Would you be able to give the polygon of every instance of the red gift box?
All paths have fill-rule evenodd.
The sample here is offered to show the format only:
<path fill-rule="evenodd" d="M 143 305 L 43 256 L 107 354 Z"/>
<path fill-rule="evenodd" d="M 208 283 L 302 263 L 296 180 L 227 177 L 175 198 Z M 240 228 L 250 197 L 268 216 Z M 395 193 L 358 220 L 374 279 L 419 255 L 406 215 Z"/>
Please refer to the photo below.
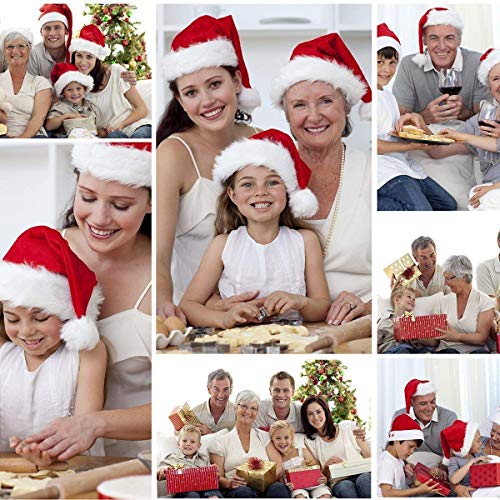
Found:
<path fill-rule="evenodd" d="M 179 431 L 184 425 L 189 424 L 197 426 L 202 425 L 196 415 L 186 402 L 182 407 L 178 407 L 174 409 L 168 418 L 170 419 L 176 431 Z"/>
<path fill-rule="evenodd" d="M 416 483 L 426 483 L 430 478 L 432 481 L 430 484 L 431 486 L 438 485 L 438 490 L 434 493 L 444 496 L 448 496 L 451 490 L 451 487 L 449 483 L 438 479 L 433 476 L 430 468 L 419 462 L 415 466 L 414 470 L 415 480 Z"/>
<path fill-rule="evenodd" d="M 470 481 L 473 488 L 487 487 L 500 486 L 500 463 L 491 463 L 489 464 L 479 464 L 471 466 L 470 471 Z"/>
<path fill-rule="evenodd" d="M 218 469 L 216 465 L 213 465 L 205 467 L 172 469 L 165 470 L 166 488 L 166 494 L 174 494 L 193 491 L 197 491 L 214 490 L 218 489 Z"/>
<path fill-rule="evenodd" d="M 319 485 L 318 481 L 321 476 L 321 471 L 319 466 L 315 465 L 310 467 L 298 467 L 289 469 L 285 471 L 286 481 L 292 483 L 296 491 L 298 489 L 314 487 Z"/>
<path fill-rule="evenodd" d="M 437 315 L 416 316 L 402 317 L 397 319 L 394 323 L 394 336 L 397 341 L 408 340 L 423 338 L 434 338 L 443 334 L 435 330 L 435 328 L 447 329 L 447 314 L 439 314 Z"/>

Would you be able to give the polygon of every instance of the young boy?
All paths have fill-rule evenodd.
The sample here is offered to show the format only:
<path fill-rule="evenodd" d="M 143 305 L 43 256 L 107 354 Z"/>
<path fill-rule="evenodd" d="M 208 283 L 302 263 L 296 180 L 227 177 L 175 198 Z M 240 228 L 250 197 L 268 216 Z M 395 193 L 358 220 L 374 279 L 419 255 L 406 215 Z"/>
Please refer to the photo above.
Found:
<path fill-rule="evenodd" d="M 421 166 L 407 156 L 407 151 L 429 149 L 428 145 L 416 142 L 401 142 L 389 135 L 392 131 L 401 129 L 404 123 L 410 123 L 423 130 L 428 134 L 433 134 L 427 127 L 422 117 L 416 113 L 407 114 L 401 117 L 396 99 L 392 93 L 384 88 L 391 80 L 395 74 L 402 51 L 398 37 L 384 24 L 377 26 L 377 101 L 378 105 L 377 128 L 377 179 L 378 211 L 456 210 L 457 205 L 453 197 L 434 181 L 426 175 Z"/>
<path fill-rule="evenodd" d="M 392 424 L 386 449 L 379 455 L 377 480 L 378 488 L 378 496 L 389 497 L 408 497 L 432 493 L 438 488 L 429 485 L 431 480 L 416 487 L 410 487 L 407 480 L 404 469 L 405 465 L 404 461 L 408 459 L 423 442 L 424 436 L 419 424 L 407 414 L 402 414 L 395 418 Z"/>
<path fill-rule="evenodd" d="M 198 451 L 201 445 L 201 432 L 197 427 L 190 425 L 185 425 L 180 431 L 178 435 L 178 450 L 166 456 L 159 464 L 157 472 L 157 480 L 165 480 L 165 471 L 180 463 L 186 468 L 196 468 L 209 466 L 210 462 L 208 457 Z M 204 498 L 224 498 L 219 490 L 206 490 L 208 491 L 190 492 L 176 494 L 175 497 Z"/>
<path fill-rule="evenodd" d="M 420 339 L 418 342 L 414 341 L 412 343 L 396 341 L 394 337 L 394 321 L 405 314 L 413 312 L 415 305 L 415 291 L 409 287 L 398 285 L 391 292 L 390 300 L 393 310 L 379 320 L 377 326 L 377 341 L 379 353 L 390 354 L 398 354 L 405 353 L 420 354 L 434 351 L 432 345 L 436 342 L 431 339 Z"/>
<path fill-rule="evenodd" d="M 54 103 L 50 109 L 45 122 L 45 129 L 48 131 L 54 131 L 53 136 L 59 138 L 63 138 L 68 137 L 72 130 L 76 128 L 87 130 L 89 135 L 99 135 L 99 137 L 106 137 L 105 131 L 98 129 L 98 125 L 101 122 L 99 109 L 85 97 L 86 92 L 90 92 L 94 84 L 92 77 L 79 72 L 76 66 L 68 63 L 57 63 L 54 67 L 51 74 L 52 82 L 54 86 L 56 95 L 60 100 Z M 69 123 L 64 121 L 81 118 L 73 126 L 69 126 Z"/>

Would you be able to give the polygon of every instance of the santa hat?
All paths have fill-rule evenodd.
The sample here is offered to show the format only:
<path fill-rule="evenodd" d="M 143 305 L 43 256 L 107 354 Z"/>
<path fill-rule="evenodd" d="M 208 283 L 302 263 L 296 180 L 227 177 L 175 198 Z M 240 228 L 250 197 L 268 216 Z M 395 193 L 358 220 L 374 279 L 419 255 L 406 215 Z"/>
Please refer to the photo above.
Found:
<path fill-rule="evenodd" d="M 437 389 L 433 383 L 427 380 L 411 379 L 406 385 L 404 390 L 406 407 L 406 412 L 410 411 L 412 397 L 417 396 L 423 396 L 434 393 L 437 393 Z"/>
<path fill-rule="evenodd" d="M 42 29 L 44 24 L 49 22 L 60 21 L 66 26 L 68 33 L 68 37 L 66 43 L 66 47 L 67 49 L 71 46 L 72 32 L 72 12 L 67 4 L 45 4 L 38 10 L 41 12 L 39 19 L 40 29 Z M 68 49 L 66 55 L 66 61 L 69 62 L 70 55 Z"/>
<path fill-rule="evenodd" d="M 394 441 L 415 440 L 424 441 L 424 434 L 419 424 L 407 414 L 401 414 L 394 419 L 389 434 L 388 441 L 390 442 Z"/>
<path fill-rule="evenodd" d="M 441 7 L 436 7 L 428 10 L 423 14 L 419 21 L 418 27 L 419 49 L 419 54 L 417 54 L 411 59 L 414 63 L 421 67 L 425 65 L 427 59 L 424 53 L 423 36 L 423 29 L 429 26 L 444 25 L 450 25 L 462 32 L 464 26 L 460 17 L 456 11 Z"/>
<path fill-rule="evenodd" d="M 99 341 L 99 336 L 95 322 L 98 315 L 98 307 L 103 299 L 94 274 L 73 252 L 66 241 L 58 231 L 44 226 L 38 226 L 29 229 L 20 235 L 0 263 L 0 300 L 9 302 L 15 307 L 39 308 L 48 314 L 56 316 L 64 322 L 61 331 L 61 338 L 71 350 L 92 350 Z"/>
<path fill-rule="evenodd" d="M 236 68 L 241 72 L 242 89 L 238 97 L 239 108 L 244 112 L 250 113 L 262 103 L 257 91 L 251 87 L 249 76 L 243 56 L 238 32 L 231 15 L 219 19 L 206 15 L 198 18 L 177 35 L 172 42 L 171 50 L 165 57 L 162 64 L 164 76 L 169 83 L 182 76 L 193 73 L 205 68 L 224 66 Z"/>
<path fill-rule="evenodd" d="M 451 450 L 456 455 L 460 457 L 465 457 L 470 451 L 475 435 L 479 428 L 479 424 L 472 422 L 467 423 L 457 419 L 452 425 L 444 429 L 440 434 L 442 448 L 444 457 L 442 462 L 446 465 L 448 464 L 451 456 Z"/>
<path fill-rule="evenodd" d="M 111 51 L 105 44 L 105 37 L 97 26 L 92 24 L 83 27 L 80 31 L 79 36 L 73 40 L 69 48 L 69 52 L 72 53 L 76 51 L 83 51 L 88 52 L 100 60 L 104 60 L 109 55 Z"/>
<path fill-rule="evenodd" d="M 495 65 L 500 63 L 500 50 L 496 49 L 490 48 L 480 57 L 480 64 L 478 68 L 477 74 L 479 80 L 483 85 L 488 86 L 488 76 L 490 71 Z"/>
<path fill-rule="evenodd" d="M 51 74 L 51 79 L 56 92 L 56 96 L 60 96 L 63 92 L 64 88 L 71 82 L 78 82 L 86 88 L 86 92 L 90 92 L 93 88 L 94 83 L 93 79 L 90 75 L 86 75 L 78 71 L 78 68 L 74 65 L 70 63 L 57 63 L 53 68 Z"/>
<path fill-rule="evenodd" d="M 309 41 L 303 42 L 296 46 L 291 55 L 289 63 L 281 68 L 279 76 L 275 79 L 271 92 L 271 99 L 275 106 L 282 108 L 283 96 L 290 87 L 302 81 L 322 81 L 330 84 L 335 88 L 341 90 L 349 106 L 354 106 L 360 100 L 364 101 L 359 111 L 361 118 L 367 120 L 371 120 L 371 106 L 372 96 L 370 87 L 360 67 L 338 33 L 331 33 Z"/>
<path fill-rule="evenodd" d="M 314 194 L 307 187 L 311 174 L 310 169 L 300 157 L 293 141 L 287 134 L 275 129 L 270 129 L 233 143 L 223 151 L 215 160 L 213 172 L 214 179 L 222 185 L 231 175 L 249 165 L 264 166 L 276 172 L 283 180 L 289 196 L 289 206 L 294 216 L 298 218 L 305 218 L 313 216 L 318 211 L 318 202 Z"/>
<path fill-rule="evenodd" d="M 402 55 L 402 50 L 401 43 L 399 39 L 395 33 L 384 23 L 377 25 L 377 51 L 378 51 L 386 47 L 391 47 L 395 49 L 398 53 L 399 57 L 403 56 Z"/>
<path fill-rule="evenodd" d="M 151 180 L 152 158 L 150 142 L 110 142 L 108 143 L 94 143 L 78 144 L 73 147 L 72 154 L 72 165 L 81 173 L 87 173 L 101 180 L 118 182 L 126 186 L 151 188 Z"/>
<path fill-rule="evenodd" d="M 33 34 L 31 30 L 25 28 L 21 28 L 11 27 L 13 28 L 8 28 L 2 31 L 0 35 L 0 48 L 3 52 L 4 48 L 4 41 L 6 37 L 10 34 L 14 33 L 18 33 L 22 35 L 31 45 L 33 41 Z"/>

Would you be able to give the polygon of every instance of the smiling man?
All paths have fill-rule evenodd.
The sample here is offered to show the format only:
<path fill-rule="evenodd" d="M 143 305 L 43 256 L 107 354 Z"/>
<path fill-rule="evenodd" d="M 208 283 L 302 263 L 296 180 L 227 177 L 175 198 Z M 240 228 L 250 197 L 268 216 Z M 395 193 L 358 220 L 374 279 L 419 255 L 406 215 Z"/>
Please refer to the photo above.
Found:
<path fill-rule="evenodd" d="M 209 400 L 200 404 L 192 409 L 202 424 L 199 428 L 203 436 L 224 429 L 230 430 L 234 427 L 235 421 L 235 404 L 229 401 L 233 386 L 233 380 L 230 373 L 222 369 L 218 369 L 209 374 L 207 382 L 207 388 L 210 396 Z"/>
<path fill-rule="evenodd" d="M 300 413 L 300 403 L 292 401 L 295 388 L 295 382 L 293 377 L 288 373 L 283 370 L 271 376 L 269 392 L 270 390 L 271 399 L 262 400 L 260 404 L 259 412 L 253 426 L 267 431 L 273 423 L 278 420 L 285 420 L 289 422 L 296 432 L 303 432 L 303 428 Z"/>
<path fill-rule="evenodd" d="M 419 112 L 428 124 L 456 119 L 465 120 L 478 112 L 480 101 L 491 97 L 488 89 L 480 83 L 477 76 L 480 54 L 476 52 L 460 47 L 463 28 L 463 22 L 455 11 L 439 7 L 428 10 L 419 20 L 419 54 L 406 56 L 402 60 L 396 76 L 393 91 L 398 103 L 401 115 L 408 112 Z M 439 70 L 451 68 L 461 72 L 463 84 L 459 95 L 440 94 L 438 81 Z"/>

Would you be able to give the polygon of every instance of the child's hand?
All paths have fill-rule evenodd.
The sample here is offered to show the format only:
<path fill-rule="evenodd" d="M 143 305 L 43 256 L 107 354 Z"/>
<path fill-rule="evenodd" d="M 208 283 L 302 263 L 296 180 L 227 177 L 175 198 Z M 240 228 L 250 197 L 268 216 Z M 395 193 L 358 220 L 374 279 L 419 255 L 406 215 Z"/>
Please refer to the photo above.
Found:
<path fill-rule="evenodd" d="M 160 467 L 157 471 L 157 479 L 158 481 L 166 479 L 165 478 L 165 471 L 168 469 L 165 467 Z"/>
<path fill-rule="evenodd" d="M 404 471 L 406 478 L 411 479 L 413 478 L 414 474 L 414 465 L 410 463 L 406 463 L 404 467 Z"/>
<path fill-rule="evenodd" d="M 480 456 L 476 457 L 469 462 L 471 466 L 472 465 L 480 463 L 486 463 L 490 462 L 490 458 L 488 456 L 484 455 L 482 456 Z"/>
<path fill-rule="evenodd" d="M 320 474 L 322 475 L 318 478 L 318 484 L 323 485 L 327 483 L 327 478 L 324 474 Z"/>
<path fill-rule="evenodd" d="M 284 314 L 291 310 L 300 311 L 306 304 L 306 297 L 281 291 L 271 293 L 266 298 L 263 305 L 269 314 L 269 315 L 276 314 Z"/>
<path fill-rule="evenodd" d="M 416 494 L 420 494 L 437 493 L 439 489 L 439 485 L 434 481 L 430 478 L 427 482 L 423 483 L 422 483 L 417 487 Z"/>
<path fill-rule="evenodd" d="M 222 319 L 222 327 L 225 329 L 231 328 L 238 324 L 245 323 L 249 321 L 256 321 L 259 314 L 259 311 L 256 305 L 247 303 L 239 303 L 234 306 L 228 311 L 224 315 Z"/>
<path fill-rule="evenodd" d="M 291 493 L 294 491 L 294 486 L 292 482 L 288 482 L 284 484 L 287 486 Z"/>
<path fill-rule="evenodd" d="M 432 468 L 430 471 L 433 477 L 439 480 L 446 481 L 448 480 L 448 476 L 445 470 L 438 468 Z"/>
<path fill-rule="evenodd" d="M 15 449 L 16 453 L 26 459 L 38 466 L 47 466 L 56 461 L 56 460 L 51 457 L 47 451 L 41 451 L 37 443 L 33 443 L 29 444 L 25 441 L 21 441 L 17 443 Z"/>

